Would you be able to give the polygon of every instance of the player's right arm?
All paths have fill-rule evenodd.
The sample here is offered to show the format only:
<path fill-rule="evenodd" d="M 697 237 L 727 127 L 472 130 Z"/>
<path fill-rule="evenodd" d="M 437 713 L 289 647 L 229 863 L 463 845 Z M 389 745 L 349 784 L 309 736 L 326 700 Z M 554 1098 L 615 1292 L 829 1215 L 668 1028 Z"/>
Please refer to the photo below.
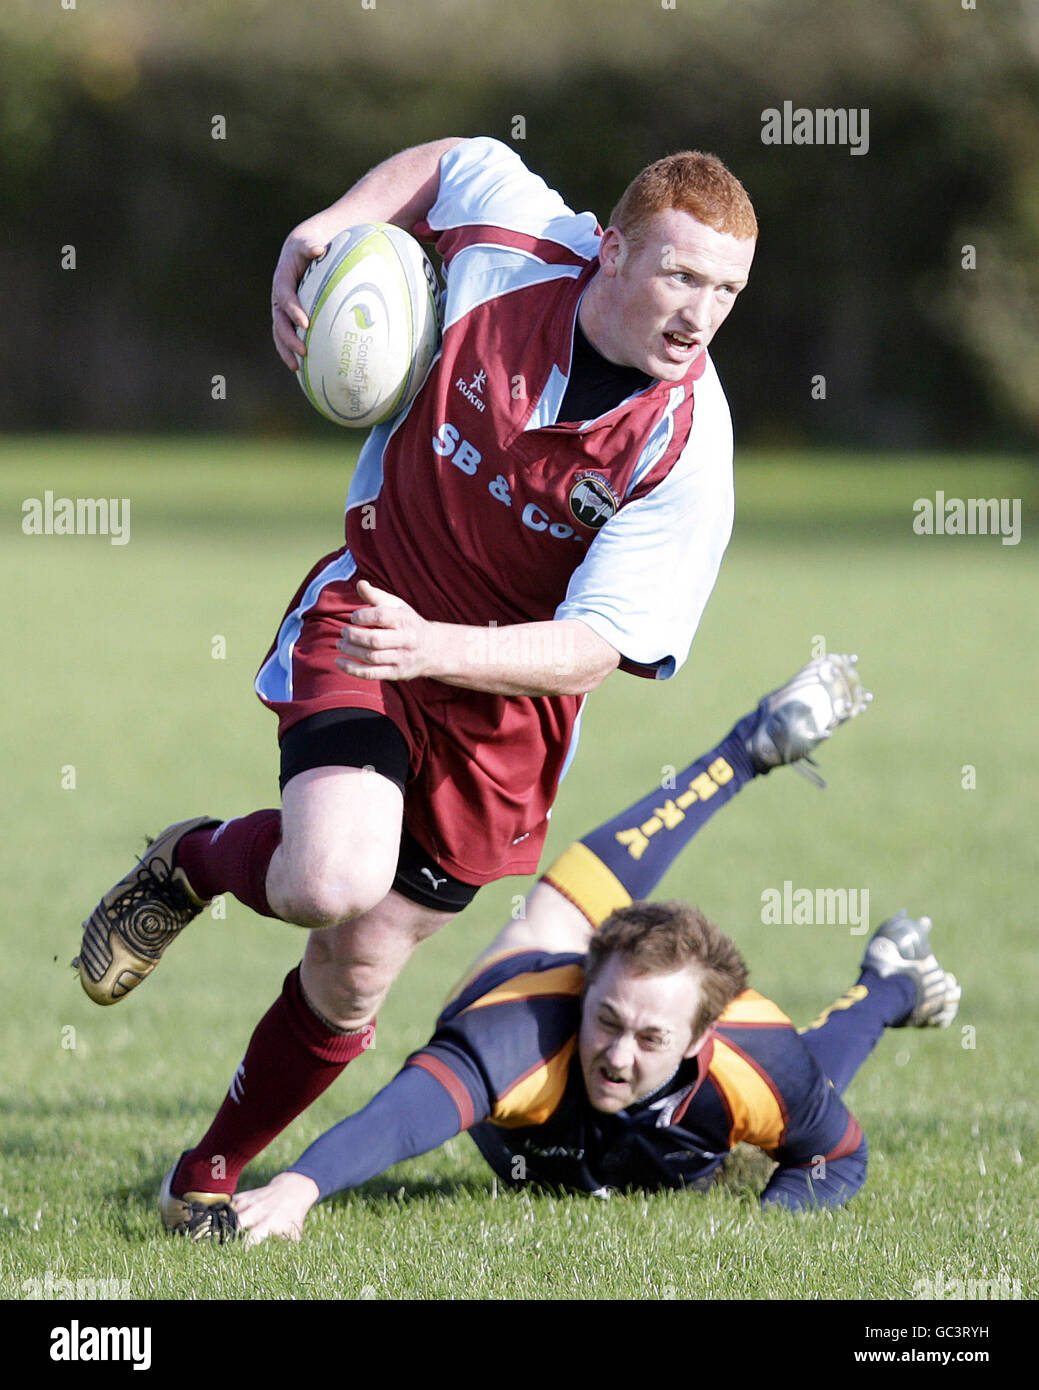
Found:
<path fill-rule="evenodd" d="M 444 1010 L 432 1038 L 366 1106 L 319 1137 L 294 1164 L 265 1187 L 237 1194 L 233 1203 L 252 1244 L 274 1234 L 296 1239 L 311 1205 L 332 1193 L 356 1187 L 401 1161 L 433 1150 L 454 1136 L 490 1118 L 512 1124 L 539 1123 L 554 1111 L 564 1094 L 578 1021 L 581 975 L 579 958 L 536 953 L 490 967 L 467 984 Z"/>
<path fill-rule="evenodd" d="M 300 223 L 285 239 L 275 271 L 272 286 L 273 337 L 279 356 L 291 370 L 297 370 L 304 348 L 294 329 L 307 327 L 307 318 L 297 297 L 298 285 L 309 262 L 320 254 L 336 234 L 356 224 L 373 221 L 390 223 L 408 231 L 425 218 L 438 199 L 441 157 L 461 141 L 455 136 L 403 150 L 374 168 L 332 205 Z"/>
<path fill-rule="evenodd" d="M 411 1062 L 360 1111 L 346 1118 L 317 1139 L 292 1167 L 264 1187 L 237 1193 L 233 1204 L 251 1245 L 273 1235 L 297 1240 L 307 1213 L 316 1202 L 334 1192 L 353 1188 L 400 1162 L 431 1151 L 489 1114 L 494 1101 L 475 1062 L 457 1047 L 444 1060 L 443 1049 L 430 1068 Z"/>

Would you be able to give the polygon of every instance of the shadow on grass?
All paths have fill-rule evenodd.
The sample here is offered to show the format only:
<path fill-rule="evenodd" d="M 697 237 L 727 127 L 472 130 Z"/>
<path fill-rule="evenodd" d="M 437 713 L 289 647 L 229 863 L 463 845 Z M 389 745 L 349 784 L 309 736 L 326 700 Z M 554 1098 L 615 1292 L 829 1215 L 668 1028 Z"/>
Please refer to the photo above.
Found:
<path fill-rule="evenodd" d="M 41 1153 L 39 1126 L 49 1121 L 68 1122 L 68 1133 L 79 1134 L 83 1132 L 85 1121 L 109 1117 L 120 1122 L 130 1120 L 138 1132 L 146 1132 L 150 1126 L 179 1121 L 195 1126 L 212 1112 L 189 1099 L 157 1098 L 150 1096 L 144 1106 L 140 1097 L 123 1097 L 87 1096 L 58 1101 L 35 1098 L 24 1101 L 0 1098 L 0 1154 Z M 23 1133 L 12 1133 L 10 1128 L 20 1123 L 34 1128 Z"/>
<path fill-rule="evenodd" d="M 472 1203 L 486 1204 L 495 1193 L 494 1176 L 488 1168 L 482 1177 L 426 1177 L 407 1180 L 381 1175 L 355 1189 L 335 1194 L 321 1205 L 343 1213 L 359 1206 L 374 1216 L 429 1204 Z M 155 1170 L 150 1177 L 106 1189 L 103 1199 L 106 1205 L 126 1213 L 115 1222 L 126 1240 L 140 1241 L 140 1218 L 151 1219 L 156 1212 L 157 1194 L 166 1170 Z M 728 1164 L 716 1182 L 736 1196 L 757 1197 L 773 1164 L 749 1151 L 739 1156 L 733 1169 Z M 546 1186 L 532 1185 L 521 1189 L 498 1183 L 497 1199 L 508 1203 L 525 1201 L 532 1196 L 548 1199 L 580 1201 L 590 1199 L 587 1193 L 572 1193 Z M 281 1169 L 264 1165 L 253 1170 L 240 1185 L 243 1190 L 266 1185 Z"/>
<path fill-rule="evenodd" d="M 340 1211 L 359 1205 L 376 1215 L 427 1202 L 486 1202 L 491 1194 L 490 1173 L 487 1181 L 456 1179 L 422 1179 L 403 1185 L 385 1178 L 377 1178 L 357 1189 L 333 1195 L 324 1205 Z M 133 1182 L 105 1187 L 99 1193 L 101 1204 L 107 1210 L 110 1228 L 129 1244 L 142 1245 L 167 1238 L 159 1220 L 157 1198 L 167 1168 L 154 1168 L 147 1177 L 137 1177 Z M 243 1190 L 266 1185 L 281 1169 L 266 1165 L 251 1172 L 240 1185 Z"/>

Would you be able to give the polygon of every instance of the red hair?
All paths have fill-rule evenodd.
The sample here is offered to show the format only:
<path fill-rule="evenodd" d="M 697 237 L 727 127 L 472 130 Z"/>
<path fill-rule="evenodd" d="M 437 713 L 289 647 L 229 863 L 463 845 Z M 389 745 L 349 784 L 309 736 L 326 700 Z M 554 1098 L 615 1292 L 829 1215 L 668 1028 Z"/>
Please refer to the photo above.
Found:
<path fill-rule="evenodd" d="M 716 231 L 742 239 L 758 237 L 758 226 L 752 203 L 742 184 L 715 155 L 695 151 L 685 151 L 667 156 L 644 168 L 628 186 L 611 214 L 610 225 L 617 227 L 628 241 L 639 243 L 646 221 L 656 213 L 672 208 L 688 213 Z"/>

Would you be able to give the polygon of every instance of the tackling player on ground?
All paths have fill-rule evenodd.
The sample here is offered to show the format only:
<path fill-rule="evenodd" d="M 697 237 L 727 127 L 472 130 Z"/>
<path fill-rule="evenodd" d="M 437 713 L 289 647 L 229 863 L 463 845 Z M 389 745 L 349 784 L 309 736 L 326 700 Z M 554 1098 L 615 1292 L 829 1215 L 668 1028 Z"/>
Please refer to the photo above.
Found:
<path fill-rule="evenodd" d="M 957 1014 L 960 987 L 932 956 L 929 920 L 900 914 L 880 926 L 867 947 L 856 984 L 799 1036 L 779 1007 L 747 986 L 747 971 L 735 945 L 697 911 L 681 903 L 641 902 L 615 911 L 591 939 L 586 954 L 511 948 L 504 934 L 505 958 L 485 967 L 444 1010 L 431 1040 L 365 1108 L 319 1138 L 290 1169 L 264 1187 L 236 1195 L 223 1234 L 246 1229 L 253 1244 L 271 1235 L 296 1237 L 312 1204 L 337 1191 L 355 1187 L 401 1160 L 420 1155 L 466 1129 L 498 1178 L 516 1188 L 527 1182 L 600 1196 L 628 1188 L 707 1188 L 736 1143 L 756 1145 L 777 1162 L 759 1200 L 793 1210 L 844 1204 L 863 1186 L 868 1144 L 840 1096 L 886 1027 L 946 1026 Z M 196 1230 L 211 1236 L 217 1232 L 208 1213 L 195 1212 Z"/>
<path fill-rule="evenodd" d="M 865 1181 L 867 1148 L 861 1129 L 840 1098 L 886 1027 L 946 1026 L 956 1014 L 960 987 L 932 956 L 928 920 L 897 915 L 872 935 L 855 985 L 800 1036 L 780 1009 L 747 986 L 747 971 L 737 949 L 715 926 L 684 904 L 642 902 L 695 833 L 755 775 L 809 752 L 821 735 L 864 704 L 843 658 L 815 663 L 736 725 L 726 739 L 679 774 L 673 795 L 659 789 L 568 849 L 535 885 L 521 919 L 509 924 L 455 992 L 430 1041 L 367 1106 L 316 1141 L 292 1168 L 261 1189 L 240 1193 L 230 1205 L 204 1193 L 177 1200 L 164 1188 L 160 1206 L 168 1230 L 222 1240 L 244 1227 L 254 1242 L 273 1234 L 295 1236 L 312 1204 L 468 1130 L 497 1177 L 516 1187 L 528 1181 L 599 1195 L 629 1187 L 707 1187 L 736 1143 L 756 1144 L 778 1163 L 760 1200 L 793 1209 L 844 1203 Z M 562 894 L 571 910 L 565 919 L 542 909 Z"/>
<path fill-rule="evenodd" d="M 813 662 L 736 724 L 727 737 L 676 776 L 673 790 L 655 786 L 646 797 L 572 846 L 554 862 L 528 896 L 522 917 L 508 925 L 445 1014 L 436 1041 L 390 1087 L 341 1140 L 323 1147 L 322 1190 L 362 1181 L 403 1156 L 437 1145 L 451 1133 L 475 1125 L 478 1144 L 499 1172 L 522 1155 L 528 1174 L 587 1188 L 612 1182 L 660 1180 L 649 1150 L 637 1164 L 624 1146 L 603 1159 L 606 1168 L 534 1163 L 538 1150 L 581 1150 L 571 1131 L 590 1122 L 588 1108 L 619 1111 L 666 1082 L 721 1009 L 743 986 L 743 976 L 728 969 L 726 990 L 712 989 L 710 1015 L 693 1028 L 700 1005 L 681 981 L 685 1022 L 693 1032 L 683 1040 L 672 1024 L 672 1041 L 682 1043 L 663 1075 L 654 1066 L 632 1091 L 633 1073 L 613 1058 L 610 1076 L 593 1067 L 579 1087 L 573 1043 L 581 983 L 580 962 L 596 925 L 612 912 L 650 895 L 676 857 L 717 810 L 755 777 L 808 756 L 821 741 L 868 703 L 850 658 L 826 657 Z M 787 1020 L 768 1001 L 743 1001 L 726 1023 L 738 1032 L 712 1055 L 715 1078 L 728 1058 L 725 1076 L 702 1093 L 693 1113 L 700 1124 L 708 1095 L 713 1096 L 712 1144 L 685 1144 L 690 1167 L 675 1171 L 685 1182 L 706 1176 L 706 1149 L 717 1159 L 741 1137 L 786 1156 L 788 1167 L 798 1168 L 806 1152 L 831 1164 L 842 1193 L 864 1173 L 860 1139 L 825 1078 L 842 1087 L 886 1025 L 934 1021 L 954 996 L 955 984 L 930 956 L 925 929 L 916 924 L 909 944 L 885 963 L 878 954 L 891 931 L 882 929 L 866 955 L 901 983 L 876 987 L 857 1009 L 827 1028 L 828 1051 L 822 1071 L 810 1065 Z M 221 1239 L 235 1228 L 227 1192 L 183 1189 L 175 1164 L 164 1183 L 161 1206 L 167 1230 Z M 225 1162 L 218 1129 L 187 1155 L 205 1173 Z M 531 1140 L 527 1148 L 501 1147 L 505 1130 Z M 684 967 L 704 942 L 695 936 L 674 968 Z M 551 1121 L 558 1138 L 525 1133 Z M 735 952 L 727 942 L 720 953 L 731 967 Z M 346 1170 L 342 1165 L 344 1143 L 352 1155 Z M 851 1024 L 847 1050 L 838 1041 Z M 720 1131 L 724 1112 L 733 1122 Z M 752 1062 L 739 1063 L 740 1048 Z"/>

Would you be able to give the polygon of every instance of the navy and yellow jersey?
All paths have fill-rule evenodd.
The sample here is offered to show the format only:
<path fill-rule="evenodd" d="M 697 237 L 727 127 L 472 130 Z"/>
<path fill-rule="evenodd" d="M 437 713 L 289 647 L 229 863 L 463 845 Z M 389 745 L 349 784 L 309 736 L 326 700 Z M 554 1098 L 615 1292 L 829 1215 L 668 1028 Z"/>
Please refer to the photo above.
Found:
<path fill-rule="evenodd" d="M 510 1183 L 533 1181 L 560 1188 L 593 1192 L 630 1187 L 701 1187 L 709 1185 L 727 1153 L 740 1141 L 762 1148 L 778 1165 L 762 1200 L 791 1206 L 846 1201 L 864 1182 L 866 1149 L 861 1130 L 788 1019 L 772 1002 L 752 990 L 744 991 L 722 1015 L 707 1042 L 656 1094 L 613 1116 L 596 1111 L 587 1100 L 577 1052 L 584 956 L 527 951 L 510 955 L 486 965 L 444 1009 L 431 1042 L 407 1060 L 438 1081 L 458 1109 L 459 1129 L 469 1128 L 479 1149 L 499 1177 Z"/>

